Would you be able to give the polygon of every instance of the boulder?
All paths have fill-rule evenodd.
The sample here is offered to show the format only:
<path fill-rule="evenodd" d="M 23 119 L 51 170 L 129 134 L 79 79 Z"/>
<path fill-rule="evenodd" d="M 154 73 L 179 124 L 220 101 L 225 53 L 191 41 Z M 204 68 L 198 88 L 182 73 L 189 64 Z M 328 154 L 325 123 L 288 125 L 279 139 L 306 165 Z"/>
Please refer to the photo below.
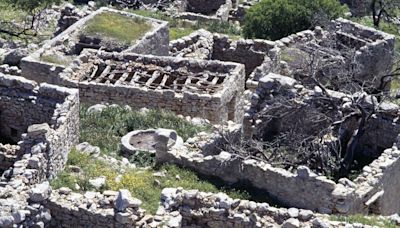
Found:
<path fill-rule="evenodd" d="M 34 202 L 41 202 L 49 198 L 51 192 L 51 188 L 48 181 L 46 181 L 42 183 L 37 185 L 30 190 L 29 195 L 29 199 Z"/>

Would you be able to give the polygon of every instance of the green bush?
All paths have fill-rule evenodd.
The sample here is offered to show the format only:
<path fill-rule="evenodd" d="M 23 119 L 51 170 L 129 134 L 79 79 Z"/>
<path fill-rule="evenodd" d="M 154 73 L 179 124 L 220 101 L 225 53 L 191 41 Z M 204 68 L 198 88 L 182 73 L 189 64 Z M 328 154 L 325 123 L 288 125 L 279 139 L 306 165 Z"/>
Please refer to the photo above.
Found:
<path fill-rule="evenodd" d="M 311 28 L 312 26 L 321 25 L 328 20 L 334 19 L 342 15 L 345 11 L 345 7 L 341 6 L 338 0 L 278 0 L 263 0 L 248 10 L 245 17 L 245 21 L 243 31 L 244 36 L 248 38 L 253 38 L 270 39 L 275 40 L 303 30 Z"/>

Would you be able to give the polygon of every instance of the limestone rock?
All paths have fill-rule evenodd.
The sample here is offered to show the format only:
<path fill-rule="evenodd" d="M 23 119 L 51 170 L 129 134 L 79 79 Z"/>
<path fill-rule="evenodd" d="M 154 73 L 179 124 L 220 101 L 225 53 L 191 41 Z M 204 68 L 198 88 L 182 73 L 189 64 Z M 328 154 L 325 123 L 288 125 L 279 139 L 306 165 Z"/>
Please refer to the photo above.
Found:
<path fill-rule="evenodd" d="M 76 147 L 77 150 L 81 152 L 86 153 L 95 157 L 99 156 L 100 154 L 100 149 L 99 147 L 90 145 L 88 142 L 85 142 L 78 144 Z"/>
<path fill-rule="evenodd" d="M 106 184 L 106 179 L 103 175 L 102 177 L 100 177 L 92 179 L 89 180 L 90 185 L 94 187 L 97 191 L 98 190 Z"/>
<path fill-rule="evenodd" d="M 34 202 L 41 202 L 49 198 L 51 192 L 51 188 L 50 187 L 49 182 L 46 181 L 33 187 L 29 193 L 30 200 Z"/>
<path fill-rule="evenodd" d="M 137 208 L 141 205 L 142 202 L 140 200 L 132 198 L 131 194 L 129 191 L 129 190 L 124 189 L 120 189 L 115 199 L 115 201 L 114 208 L 118 210 L 116 211 L 124 212 L 126 208 L 130 207 Z"/>
<path fill-rule="evenodd" d="M 300 223 L 298 219 L 292 218 L 291 218 L 287 220 L 282 224 L 282 228 L 296 228 L 300 227 Z"/>
<path fill-rule="evenodd" d="M 90 106 L 87 110 L 87 114 L 98 114 L 102 112 L 103 110 L 107 108 L 107 106 L 102 104 L 95 104 L 97 105 Z"/>

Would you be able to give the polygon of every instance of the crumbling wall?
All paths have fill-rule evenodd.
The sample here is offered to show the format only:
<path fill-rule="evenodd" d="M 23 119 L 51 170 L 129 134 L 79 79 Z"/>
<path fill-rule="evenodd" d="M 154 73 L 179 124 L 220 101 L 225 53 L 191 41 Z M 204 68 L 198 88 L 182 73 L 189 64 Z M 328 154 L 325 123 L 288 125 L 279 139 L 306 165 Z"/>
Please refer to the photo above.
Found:
<path fill-rule="evenodd" d="M 112 103 L 128 105 L 134 108 L 148 108 L 169 110 L 181 115 L 205 118 L 215 123 L 220 123 L 228 120 L 229 115 L 235 120 L 242 119 L 233 113 L 234 109 L 230 102 L 240 96 L 244 89 L 244 70 L 242 66 L 234 63 L 223 63 L 215 61 L 202 61 L 164 57 L 144 56 L 132 54 L 113 54 L 102 52 L 89 61 L 91 53 L 82 54 L 80 65 L 69 68 L 61 76 L 59 82 L 67 86 L 79 88 L 81 101 L 88 103 Z M 98 67 L 90 62 L 95 59 L 102 61 L 109 61 L 113 65 L 118 66 L 123 63 L 136 64 L 136 70 L 134 65 L 115 71 L 125 75 L 118 78 L 122 80 L 111 79 L 116 75 L 111 71 L 104 71 L 97 79 L 85 80 L 96 74 L 90 70 Z M 153 73 L 134 73 L 138 68 L 147 69 Z M 129 97 L 136 99 L 127 99 Z M 159 76 L 158 72 L 162 72 Z"/>
<path fill-rule="evenodd" d="M 185 0 L 183 1 L 178 1 L 174 3 L 173 7 L 168 10 L 174 14 L 176 18 L 191 20 L 196 21 L 217 22 L 224 21 L 228 21 L 230 12 L 232 9 L 232 7 L 237 5 L 237 1 L 232 3 L 232 0 L 219 0 L 215 1 L 211 0 L 203 0 L 199 1 L 193 0 Z"/>
<path fill-rule="evenodd" d="M 278 208 L 271 206 L 267 203 L 258 203 L 253 201 L 233 199 L 223 193 L 211 194 L 213 193 L 200 192 L 197 190 L 184 190 L 180 188 L 166 188 L 162 190 L 161 199 L 161 206 L 164 212 L 163 216 L 166 217 L 170 216 L 176 220 L 180 221 L 180 227 L 236 227 L 240 228 L 249 227 L 344 227 L 347 223 L 339 222 L 332 222 L 320 215 L 309 210 L 293 208 Z"/>
<path fill-rule="evenodd" d="M 176 149 L 160 155 L 157 151 L 156 157 L 157 163 L 173 163 L 193 170 L 203 175 L 219 178 L 228 183 L 236 183 L 240 181 L 246 181 L 259 190 L 263 190 L 273 199 L 288 207 L 293 207 L 307 209 L 324 213 L 356 214 L 358 213 L 367 214 L 371 212 L 387 215 L 398 213 L 398 191 L 398 181 L 391 178 L 396 178 L 399 167 L 399 149 L 388 149 L 376 160 L 370 165 L 363 169 L 362 174 L 353 182 L 345 178 L 340 179 L 337 184 L 323 176 L 319 176 L 312 172 L 306 167 L 299 167 L 295 173 L 279 168 L 275 168 L 265 162 L 252 159 L 247 159 L 222 151 L 218 153 L 216 148 L 221 148 L 217 139 L 201 140 L 195 141 L 204 149 L 189 149 L 194 145 L 186 145 L 187 147 L 181 150 Z M 383 195 L 378 194 L 383 191 Z"/>
<path fill-rule="evenodd" d="M 11 78 L 4 75 L 0 74 L 0 135 L 7 138 L 15 143 L 19 141 L 22 133 L 24 133 L 30 125 L 45 122 L 50 122 L 55 108 L 55 103 L 50 100 L 45 99 L 41 99 L 36 96 L 35 95 L 33 90 L 36 84 L 23 78 Z"/>
<path fill-rule="evenodd" d="M 268 52 L 275 47 L 275 43 L 270 41 L 262 40 L 246 40 L 242 39 L 235 41 L 231 40 L 226 36 L 215 34 L 214 39 L 213 54 L 212 59 L 223 61 L 227 61 L 241 63 L 245 65 L 246 77 L 247 77 L 253 72 L 255 68 L 259 66 L 264 62 L 267 57 Z"/>
<path fill-rule="evenodd" d="M 15 162 L 17 158 L 18 145 L 17 147 L 16 145 L 2 144 L 0 142 L 0 175 L 2 175 L 4 171 L 10 168 Z"/>
<path fill-rule="evenodd" d="M 31 102 L 36 104 L 36 109 L 37 113 L 31 113 L 31 105 L 26 104 L 22 110 L 18 103 L 19 112 L 31 115 L 32 119 L 34 117 L 40 122 L 30 124 L 24 131 L 18 143 L 18 147 L 14 148 L 16 156 L 13 165 L 2 174 L 0 181 L 0 227 L 11 227 L 18 224 L 24 226 L 30 227 L 35 226 L 43 226 L 50 221 L 51 217 L 48 210 L 39 204 L 48 199 L 51 190 L 49 184 L 46 180 L 50 179 L 63 169 L 67 159 L 68 153 L 72 146 L 78 142 L 79 132 L 79 102 L 78 91 L 74 89 L 69 89 L 51 85 L 43 84 L 39 87 L 35 82 L 19 77 L 0 74 L 0 79 L 2 91 L 7 91 L 7 96 L 3 95 L 1 100 L 16 100 L 27 103 Z M 43 119 L 34 116 L 40 116 L 41 114 Z M 12 106 L 7 107 L 12 110 Z"/>
<path fill-rule="evenodd" d="M 340 73 L 344 75 L 351 64 L 355 66 L 354 72 L 350 72 L 347 74 L 354 74 L 353 80 L 357 83 L 364 84 L 365 87 L 378 88 L 380 85 L 382 77 L 390 72 L 394 57 L 394 47 L 395 37 L 391 35 L 341 18 L 333 21 L 324 29 L 317 27 L 314 31 L 306 30 L 275 41 L 276 48 L 268 53 L 269 58 L 262 65 L 254 70 L 254 74 L 250 76 L 246 84 L 248 88 L 255 89 L 258 81 L 262 76 L 272 72 L 281 74 L 286 76 L 295 77 L 296 69 L 293 68 L 291 63 L 304 62 L 299 68 L 301 72 L 307 74 L 309 61 L 316 53 L 325 55 L 323 61 L 329 61 L 325 66 L 320 66 L 320 71 L 326 71 L 327 77 L 320 79 L 322 81 L 327 80 L 331 80 L 330 85 L 343 88 L 346 85 L 336 85 L 340 80 L 335 80 L 335 76 Z M 292 48 L 298 49 L 304 54 L 299 56 L 286 51 Z M 330 61 L 340 61 L 334 64 L 338 69 L 331 69 Z M 304 77 L 303 85 L 307 85 L 306 81 L 308 77 Z M 387 85 L 384 89 L 388 89 Z M 338 88 L 331 88 L 336 90 Z"/>
<path fill-rule="evenodd" d="M 152 29 L 142 36 L 139 40 L 133 41 L 131 45 L 128 48 L 124 47 L 117 47 L 118 51 L 122 48 L 123 51 L 144 54 L 163 55 L 167 56 L 168 54 L 169 35 L 168 30 L 168 23 L 166 22 L 129 13 L 103 7 L 89 15 L 81 19 L 69 27 L 38 50 L 30 55 L 22 59 L 20 66 L 22 70 L 22 76 L 29 79 L 39 82 L 45 82 L 53 84 L 56 84 L 58 74 L 64 70 L 68 64 L 58 63 L 52 63 L 42 60 L 42 57 L 50 54 L 66 62 L 74 60 L 80 53 L 75 53 L 75 47 L 78 42 L 79 44 L 79 36 L 80 32 L 87 22 L 92 19 L 97 15 L 106 12 L 111 12 L 125 15 L 128 17 L 138 18 L 144 20 L 152 25 Z M 116 45 L 104 43 L 103 49 L 111 49 Z M 66 50 L 69 45 L 71 50 Z"/>
<path fill-rule="evenodd" d="M 247 77 L 259 66 L 268 60 L 271 60 L 268 55 L 272 51 L 276 48 L 276 43 L 271 41 L 263 40 L 251 40 L 247 39 L 231 40 L 228 36 L 215 33 L 214 34 L 204 30 L 198 30 L 187 36 L 171 42 L 170 47 L 170 52 L 173 57 L 181 57 L 201 59 L 216 60 L 240 63 L 245 65 L 246 77 Z"/>
<path fill-rule="evenodd" d="M 53 227 L 63 226 L 64 227 L 148 227 L 153 221 L 153 217 L 145 213 L 145 210 L 139 208 L 141 201 L 128 196 L 121 196 L 123 191 L 125 195 L 128 190 L 123 190 L 119 192 L 110 191 L 106 191 L 102 193 L 98 192 L 87 192 L 84 194 L 76 193 L 67 188 L 63 188 L 59 190 L 53 191 L 48 201 L 44 204 L 45 208 L 49 209 L 52 217 L 50 225 Z"/>

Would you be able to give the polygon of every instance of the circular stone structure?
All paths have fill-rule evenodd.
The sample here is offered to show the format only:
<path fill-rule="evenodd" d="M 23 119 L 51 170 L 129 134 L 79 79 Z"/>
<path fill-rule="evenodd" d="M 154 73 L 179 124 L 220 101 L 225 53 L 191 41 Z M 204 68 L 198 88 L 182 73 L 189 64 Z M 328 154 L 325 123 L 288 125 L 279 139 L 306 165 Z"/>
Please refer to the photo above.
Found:
<path fill-rule="evenodd" d="M 121 147 L 123 155 L 127 156 L 134 155 L 137 151 L 142 151 L 150 153 L 154 153 L 158 150 L 167 150 L 175 145 L 179 141 L 183 141 L 177 134 L 174 130 L 164 129 L 150 129 L 146 130 L 138 130 L 130 132 L 121 138 Z"/>

